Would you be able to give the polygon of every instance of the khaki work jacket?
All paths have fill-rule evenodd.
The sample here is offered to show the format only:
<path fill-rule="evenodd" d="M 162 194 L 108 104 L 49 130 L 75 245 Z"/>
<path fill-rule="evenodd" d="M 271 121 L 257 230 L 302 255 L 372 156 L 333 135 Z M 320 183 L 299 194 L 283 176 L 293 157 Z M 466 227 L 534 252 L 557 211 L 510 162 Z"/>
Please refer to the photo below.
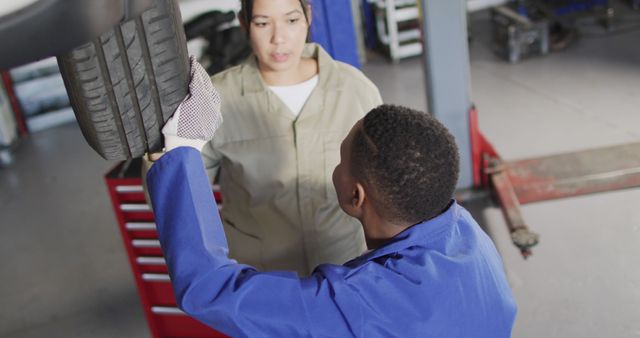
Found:
<path fill-rule="evenodd" d="M 223 198 L 222 214 L 231 257 L 262 270 L 294 270 L 303 275 L 309 274 L 320 263 L 341 264 L 365 251 L 364 235 L 358 221 L 348 216 L 340 209 L 332 182 L 332 173 L 340 158 L 340 144 L 356 121 L 382 102 L 378 89 L 358 69 L 334 60 L 317 44 L 307 44 L 302 57 L 315 57 L 319 66 L 319 80 L 299 115 L 295 116 L 287 107 L 264 83 L 258 70 L 256 57 L 252 56 L 244 63 L 212 76 L 213 84 L 220 93 L 224 123 L 210 143 L 203 149 L 203 159 L 211 177 L 219 171 L 219 183 Z"/>

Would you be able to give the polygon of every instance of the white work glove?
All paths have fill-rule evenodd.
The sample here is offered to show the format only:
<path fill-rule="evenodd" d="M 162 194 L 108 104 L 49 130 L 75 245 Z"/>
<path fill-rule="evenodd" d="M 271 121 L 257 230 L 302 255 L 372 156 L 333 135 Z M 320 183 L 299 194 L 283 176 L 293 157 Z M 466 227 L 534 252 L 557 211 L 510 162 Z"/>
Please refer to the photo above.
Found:
<path fill-rule="evenodd" d="M 201 151 L 205 144 L 213 138 L 215 132 L 222 123 L 223 119 L 220 110 L 220 98 L 218 93 L 213 86 L 209 76 L 203 67 L 199 64 L 194 56 L 190 56 L 191 69 L 190 74 L 189 92 L 183 101 L 178 107 L 173 115 L 163 127 L 162 132 L 165 138 L 165 152 L 181 146 L 189 146 Z"/>

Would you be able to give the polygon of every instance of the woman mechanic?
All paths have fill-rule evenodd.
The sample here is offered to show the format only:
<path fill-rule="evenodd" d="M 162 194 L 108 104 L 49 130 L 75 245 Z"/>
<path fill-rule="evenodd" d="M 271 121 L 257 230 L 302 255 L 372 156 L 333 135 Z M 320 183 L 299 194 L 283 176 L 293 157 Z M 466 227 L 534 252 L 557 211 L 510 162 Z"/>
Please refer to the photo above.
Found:
<path fill-rule="evenodd" d="M 334 60 L 317 44 L 306 43 L 311 21 L 311 9 L 307 0 L 242 0 L 239 19 L 249 38 L 253 53 L 244 63 L 214 75 L 211 80 L 220 93 L 224 126 L 203 150 L 203 157 L 211 178 L 218 174 L 224 208 L 222 214 L 230 250 L 230 257 L 263 270 L 295 270 L 301 275 L 308 275 L 315 266 L 324 263 L 341 264 L 365 251 L 364 237 L 358 222 L 340 211 L 331 179 L 331 173 L 339 161 L 339 145 L 353 124 L 382 101 L 377 87 L 358 70 L 348 65 Z"/>

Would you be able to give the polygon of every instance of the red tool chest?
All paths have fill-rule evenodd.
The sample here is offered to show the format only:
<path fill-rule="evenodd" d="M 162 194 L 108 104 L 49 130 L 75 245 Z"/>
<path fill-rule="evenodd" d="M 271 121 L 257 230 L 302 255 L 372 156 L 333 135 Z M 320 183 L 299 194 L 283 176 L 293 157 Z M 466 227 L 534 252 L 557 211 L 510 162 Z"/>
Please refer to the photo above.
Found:
<path fill-rule="evenodd" d="M 177 308 L 167 269 L 156 233 L 153 213 L 150 206 L 145 199 L 141 176 L 141 158 L 128 161 L 121 162 L 106 174 L 105 178 L 123 242 L 135 280 L 140 298 L 149 327 L 153 337 L 226 337 L 226 336 L 189 317 Z M 220 200 L 220 195 L 216 192 L 216 199 Z"/>

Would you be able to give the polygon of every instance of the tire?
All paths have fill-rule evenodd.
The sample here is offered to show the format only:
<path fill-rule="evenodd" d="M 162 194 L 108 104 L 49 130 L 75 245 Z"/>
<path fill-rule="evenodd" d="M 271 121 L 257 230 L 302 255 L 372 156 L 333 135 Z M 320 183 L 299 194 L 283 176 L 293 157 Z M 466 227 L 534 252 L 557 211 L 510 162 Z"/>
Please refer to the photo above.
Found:
<path fill-rule="evenodd" d="M 146 152 L 159 151 L 163 145 L 161 128 L 187 94 L 189 77 L 189 63 L 183 26 L 177 2 L 169 0 L 154 0 L 153 6 L 138 17 L 113 28 L 99 37 L 57 58 L 74 113 L 84 136 L 91 147 L 107 160 L 123 160 L 142 156 Z"/>

